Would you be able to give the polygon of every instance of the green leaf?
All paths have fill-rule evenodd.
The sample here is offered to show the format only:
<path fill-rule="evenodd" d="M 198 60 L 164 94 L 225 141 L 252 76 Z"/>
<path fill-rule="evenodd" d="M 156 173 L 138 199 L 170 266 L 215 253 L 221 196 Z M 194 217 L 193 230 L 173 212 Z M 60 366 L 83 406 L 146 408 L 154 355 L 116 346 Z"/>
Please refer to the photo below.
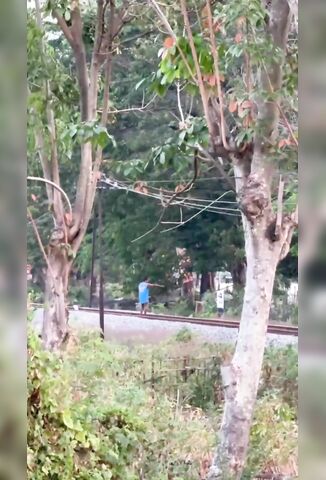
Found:
<path fill-rule="evenodd" d="M 146 78 L 145 78 L 141 80 L 136 84 L 135 89 L 136 90 L 138 90 L 141 85 L 146 81 Z"/>
<path fill-rule="evenodd" d="M 71 138 L 75 137 L 77 133 L 77 126 L 75 125 L 72 127 L 71 128 L 69 134 Z"/>
<path fill-rule="evenodd" d="M 166 74 L 165 73 L 160 82 L 161 87 L 162 86 L 164 86 L 168 83 L 168 79 Z"/>
<path fill-rule="evenodd" d="M 109 136 L 107 132 L 102 132 L 97 135 L 97 142 L 99 146 L 103 148 L 108 144 L 109 140 Z"/>
<path fill-rule="evenodd" d="M 82 430 L 83 431 L 78 431 L 75 435 L 76 440 L 82 443 L 84 443 L 86 439 L 86 432 Z"/>
<path fill-rule="evenodd" d="M 114 465 L 118 464 L 119 460 L 119 458 L 118 454 L 111 449 L 109 450 L 108 450 L 106 455 L 105 456 L 107 461 L 112 464 Z"/>
<path fill-rule="evenodd" d="M 62 414 L 62 419 L 65 426 L 70 429 L 74 429 L 74 424 L 73 420 L 71 416 L 71 412 L 68 410 L 64 410 Z"/>
<path fill-rule="evenodd" d="M 198 92 L 198 88 L 197 86 L 192 84 L 188 84 L 185 89 L 191 96 L 195 96 Z"/>
<path fill-rule="evenodd" d="M 237 135 L 236 140 L 237 145 L 239 146 L 243 141 L 246 136 L 246 131 L 244 130 L 242 131 Z"/>
<path fill-rule="evenodd" d="M 176 70 L 174 69 L 175 70 L 171 70 L 166 74 L 166 78 L 168 83 L 172 83 L 176 77 Z"/>
<path fill-rule="evenodd" d="M 157 87 L 156 91 L 158 95 L 162 97 L 163 96 L 164 96 L 167 90 L 167 88 L 163 85 L 157 85 Z"/>
<path fill-rule="evenodd" d="M 117 144 L 115 139 L 113 135 L 108 134 L 108 137 L 112 144 L 114 148 L 117 148 Z"/>
<path fill-rule="evenodd" d="M 132 165 L 130 168 L 130 166 L 124 170 L 124 175 L 126 176 L 130 175 L 130 174 L 133 170 L 133 169 Z"/>
<path fill-rule="evenodd" d="M 179 147 L 183 142 L 186 136 L 187 132 L 188 131 L 184 130 L 179 134 L 178 143 Z"/>
<path fill-rule="evenodd" d="M 99 449 L 100 445 L 100 439 L 96 436 L 92 434 L 89 434 L 88 437 L 93 449 L 95 450 L 95 451 Z"/>
<path fill-rule="evenodd" d="M 163 150 L 160 154 L 159 162 L 163 165 L 164 164 L 166 159 L 165 154 L 165 153 Z"/>

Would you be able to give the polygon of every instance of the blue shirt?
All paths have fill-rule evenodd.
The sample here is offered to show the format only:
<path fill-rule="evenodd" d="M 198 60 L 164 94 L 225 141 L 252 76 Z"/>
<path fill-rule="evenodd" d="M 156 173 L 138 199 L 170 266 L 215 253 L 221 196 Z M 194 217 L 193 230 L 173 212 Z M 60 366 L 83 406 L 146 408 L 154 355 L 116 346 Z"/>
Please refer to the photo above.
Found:
<path fill-rule="evenodd" d="M 145 304 L 149 303 L 149 291 L 148 284 L 145 282 L 141 282 L 138 287 L 139 295 L 139 303 L 141 304 Z"/>

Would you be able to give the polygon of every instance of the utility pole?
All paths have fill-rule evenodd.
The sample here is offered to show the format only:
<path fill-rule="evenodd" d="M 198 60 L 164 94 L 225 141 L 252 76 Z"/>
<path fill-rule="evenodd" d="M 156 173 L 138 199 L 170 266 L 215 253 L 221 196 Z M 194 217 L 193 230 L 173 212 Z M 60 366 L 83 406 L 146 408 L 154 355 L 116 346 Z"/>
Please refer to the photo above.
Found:
<path fill-rule="evenodd" d="M 90 283 L 89 304 L 90 309 L 93 305 L 93 298 L 95 287 L 95 283 L 94 268 L 95 264 L 96 246 L 96 228 L 97 226 L 96 213 L 94 208 L 93 221 L 92 244 L 92 249 L 91 270 L 91 279 Z"/>
<path fill-rule="evenodd" d="M 99 252 L 99 308 L 99 318 L 101 333 L 101 338 L 104 339 L 104 301 L 103 268 L 103 249 L 102 236 L 103 230 L 102 207 L 102 194 L 103 186 L 100 185 L 98 189 L 99 189 L 98 196 L 98 220 L 99 240 L 98 244 Z"/>

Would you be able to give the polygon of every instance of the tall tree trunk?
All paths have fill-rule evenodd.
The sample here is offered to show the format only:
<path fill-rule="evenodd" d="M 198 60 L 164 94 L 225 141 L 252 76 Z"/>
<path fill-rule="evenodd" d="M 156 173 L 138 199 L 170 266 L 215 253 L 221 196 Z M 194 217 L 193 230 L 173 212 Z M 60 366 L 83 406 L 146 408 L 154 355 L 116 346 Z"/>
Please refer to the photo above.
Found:
<path fill-rule="evenodd" d="M 250 173 L 245 179 L 243 174 L 241 180 L 237 180 L 237 191 L 242 213 L 247 267 L 246 272 L 246 282 L 241 319 L 236 348 L 232 361 L 221 368 L 221 372 L 225 395 L 225 406 L 220 431 L 220 439 L 213 462 L 207 480 L 240 480 L 244 468 L 248 447 L 251 423 L 255 405 L 263 359 L 276 269 L 278 264 L 288 253 L 293 233 L 297 223 L 296 212 L 282 215 L 281 225 L 277 224 L 278 215 L 274 213 L 272 206 L 269 182 L 266 182 L 264 169 L 257 169 L 255 173 Z M 237 176 L 241 169 L 236 167 Z"/>
<path fill-rule="evenodd" d="M 242 287 L 245 285 L 246 271 L 246 264 L 244 260 L 240 260 L 242 261 L 238 261 L 232 266 L 231 271 L 233 286 L 238 287 Z"/>
<path fill-rule="evenodd" d="M 201 275 L 200 294 L 201 296 L 205 293 L 211 289 L 210 273 L 208 272 L 202 272 Z"/>
<path fill-rule="evenodd" d="M 244 217 L 244 223 L 247 263 L 246 282 L 243 307 L 240 326 L 235 353 L 231 363 L 222 367 L 222 376 L 225 395 L 225 405 L 220 434 L 220 440 L 208 480 L 230 479 L 237 480 L 241 478 L 247 451 L 251 423 L 258 387 L 263 359 L 269 314 L 276 268 L 279 260 L 281 242 L 272 242 L 265 233 L 270 219 L 268 214 L 253 223 Z"/>
<path fill-rule="evenodd" d="M 44 347 L 50 350 L 55 350 L 59 348 L 67 337 L 69 329 L 68 326 L 68 311 L 66 303 L 66 299 L 69 275 L 71 270 L 72 263 L 64 244 L 59 241 L 52 240 L 48 248 L 48 253 L 47 257 L 48 261 L 47 272 L 45 282 L 45 305 L 43 317 L 43 327 L 42 336 Z"/>
<path fill-rule="evenodd" d="M 53 205 L 55 224 L 60 227 L 54 232 L 48 250 L 45 301 L 43 321 L 43 341 L 46 348 L 52 350 L 60 347 L 68 333 L 68 312 L 65 304 L 72 261 L 70 254 L 76 255 L 84 238 L 91 216 L 102 159 L 103 148 L 99 146 L 94 150 L 91 142 L 81 143 L 81 160 L 73 212 L 65 215 L 60 192 L 53 191 Z M 103 66 L 105 79 L 102 105 L 101 126 L 106 127 L 108 122 L 109 102 L 112 70 L 113 48 L 113 43 L 127 20 L 129 2 L 123 1 L 121 7 L 117 10 L 114 1 L 97 0 L 97 15 L 94 44 L 90 67 L 87 60 L 86 49 L 83 37 L 83 19 L 79 0 L 71 2 L 71 20 L 68 24 L 60 11 L 56 7 L 56 2 L 49 2 L 54 16 L 66 39 L 70 45 L 74 54 L 80 98 L 80 115 L 82 121 L 97 120 L 98 102 L 98 90 Z M 51 178 L 59 188 L 60 180 L 54 113 L 48 104 L 47 109 L 51 143 Z M 36 4 L 39 28 L 42 29 L 42 23 L 40 1 L 36 0 Z M 48 85 L 46 98 L 50 98 L 51 91 Z M 45 177 L 47 163 L 42 162 Z M 43 43 L 41 49 L 43 53 Z"/>
<path fill-rule="evenodd" d="M 263 359 L 276 268 L 279 261 L 287 255 L 297 219 L 297 214 L 286 215 L 282 213 L 283 192 L 281 177 L 277 205 L 277 215 L 272 210 L 272 178 L 277 166 L 271 157 L 266 139 L 271 144 L 275 143 L 277 137 L 280 105 L 275 101 L 268 101 L 263 96 L 257 99 L 258 112 L 255 138 L 252 158 L 233 158 L 234 167 L 237 172 L 236 188 L 242 215 L 245 240 L 246 259 L 247 263 L 245 293 L 240 326 L 235 353 L 230 364 L 222 367 L 222 376 L 225 393 L 225 404 L 220 433 L 220 438 L 215 457 L 208 476 L 208 480 L 240 480 L 244 467 L 248 446 L 252 417 L 256 400 Z M 275 46 L 285 52 L 291 17 L 291 14 L 287 0 L 273 0 L 269 3 L 266 31 Z M 281 89 L 284 57 L 268 66 L 262 65 L 260 77 L 260 84 L 263 91 L 275 94 Z"/>

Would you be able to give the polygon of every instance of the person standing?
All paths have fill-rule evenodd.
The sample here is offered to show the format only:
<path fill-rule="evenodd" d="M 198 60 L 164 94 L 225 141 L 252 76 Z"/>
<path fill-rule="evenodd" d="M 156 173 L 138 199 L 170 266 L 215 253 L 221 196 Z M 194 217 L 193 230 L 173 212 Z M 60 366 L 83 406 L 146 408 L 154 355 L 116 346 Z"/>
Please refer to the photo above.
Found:
<path fill-rule="evenodd" d="M 162 289 L 162 285 L 154 284 L 150 284 L 148 281 L 148 277 L 145 277 L 143 281 L 139 283 L 138 287 L 139 297 L 139 303 L 141 307 L 141 316 L 142 314 L 146 315 L 148 311 L 149 301 L 149 288 L 152 287 L 161 287 Z"/>
<path fill-rule="evenodd" d="M 224 313 L 224 290 L 218 290 L 216 294 L 216 303 L 218 315 L 220 318 Z"/>

